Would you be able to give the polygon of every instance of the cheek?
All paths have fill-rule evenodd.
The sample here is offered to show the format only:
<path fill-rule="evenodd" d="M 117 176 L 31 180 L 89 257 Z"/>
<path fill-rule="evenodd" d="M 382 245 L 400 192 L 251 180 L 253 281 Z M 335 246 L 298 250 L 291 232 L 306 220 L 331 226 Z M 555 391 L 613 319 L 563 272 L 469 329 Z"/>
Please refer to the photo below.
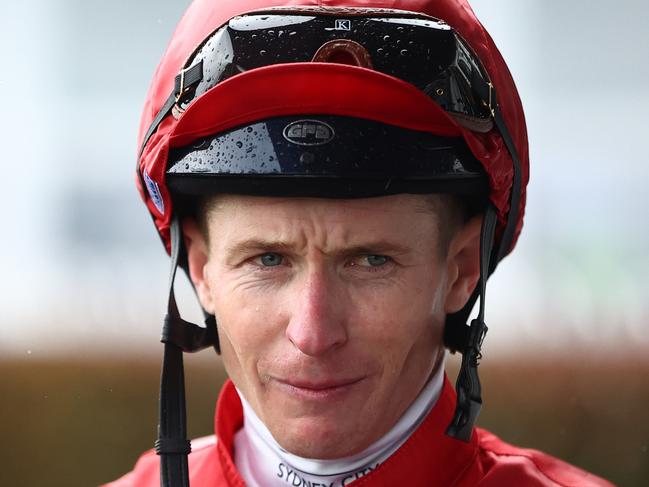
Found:
<path fill-rule="evenodd" d="M 230 378 L 249 400 L 255 397 L 260 383 L 258 368 L 259 361 L 263 359 L 263 355 L 266 351 L 265 345 L 268 341 L 264 327 L 262 313 L 255 311 L 255 306 L 244 306 L 233 296 L 229 296 L 224 299 L 215 299 L 215 305 L 216 317 L 222 358 L 225 369 Z"/>
<path fill-rule="evenodd" d="M 269 338 L 270 331 L 268 325 L 269 316 L 260 304 L 245 300 L 238 299 L 236 295 L 230 294 L 223 299 L 215 297 L 215 313 L 220 333 L 231 345 L 235 353 L 243 358 L 259 349 Z"/>
<path fill-rule="evenodd" d="M 374 334 L 385 335 L 384 340 L 402 340 L 406 342 L 420 333 L 426 331 L 432 327 L 439 327 L 439 323 L 443 323 L 444 316 L 443 303 L 445 284 L 442 276 L 431 271 L 414 271 L 406 275 L 404 279 L 385 288 L 379 287 L 363 295 L 356 295 L 351 298 L 356 305 L 357 312 L 363 315 L 362 321 L 368 323 L 375 322 Z"/>
<path fill-rule="evenodd" d="M 443 331 L 443 317 L 437 317 L 432 308 L 430 294 L 405 293 L 400 295 L 391 294 L 372 301 L 365 306 L 359 306 L 355 311 L 355 315 L 350 321 L 350 331 L 349 350 L 355 357 L 373 365 L 372 369 L 380 372 L 378 376 L 377 393 L 390 395 L 395 388 L 415 386 L 427 377 L 431 365 L 438 350 L 442 347 Z M 407 382 L 413 384 L 401 384 Z"/>
<path fill-rule="evenodd" d="M 237 280 L 233 279 L 226 273 L 213 272 L 212 298 L 214 303 L 214 312 L 217 322 L 224 363 L 230 372 L 237 368 L 244 369 L 246 374 L 255 373 L 256 365 L 271 349 L 270 344 L 274 343 L 281 334 L 281 324 L 282 320 L 276 305 L 277 296 L 267 292 L 254 292 L 242 289 Z"/>

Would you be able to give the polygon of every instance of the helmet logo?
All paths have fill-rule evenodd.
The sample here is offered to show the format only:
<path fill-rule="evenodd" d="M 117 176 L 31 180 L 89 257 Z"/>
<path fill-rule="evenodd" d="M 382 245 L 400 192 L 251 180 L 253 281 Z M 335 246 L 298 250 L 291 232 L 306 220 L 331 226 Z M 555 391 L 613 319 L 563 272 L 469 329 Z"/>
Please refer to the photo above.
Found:
<path fill-rule="evenodd" d="M 294 144 L 304 146 L 314 146 L 327 144 L 333 140 L 335 133 L 333 129 L 329 124 L 316 120 L 301 120 L 290 123 L 283 129 L 283 135 L 286 140 Z"/>
<path fill-rule="evenodd" d="M 347 19 L 336 19 L 335 21 L 335 25 L 334 30 L 338 30 L 349 31 L 351 30 L 351 20 Z"/>
<path fill-rule="evenodd" d="M 162 215 L 164 215 L 165 211 L 164 201 L 158 185 L 155 181 L 151 178 L 145 169 L 142 174 L 146 186 L 150 197 L 155 207 L 160 213 Z"/>

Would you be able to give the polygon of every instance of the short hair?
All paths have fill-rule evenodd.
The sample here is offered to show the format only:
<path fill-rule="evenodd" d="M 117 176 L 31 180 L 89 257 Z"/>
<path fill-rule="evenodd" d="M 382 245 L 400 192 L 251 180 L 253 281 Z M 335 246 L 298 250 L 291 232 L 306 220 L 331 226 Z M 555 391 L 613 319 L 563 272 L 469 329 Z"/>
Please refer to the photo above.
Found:
<path fill-rule="evenodd" d="M 468 196 L 444 193 L 424 194 L 424 210 L 431 212 L 437 220 L 437 224 L 439 247 L 440 254 L 445 257 L 448 252 L 450 244 L 456 232 L 461 228 L 472 218 L 483 211 L 485 204 L 484 197 Z"/>

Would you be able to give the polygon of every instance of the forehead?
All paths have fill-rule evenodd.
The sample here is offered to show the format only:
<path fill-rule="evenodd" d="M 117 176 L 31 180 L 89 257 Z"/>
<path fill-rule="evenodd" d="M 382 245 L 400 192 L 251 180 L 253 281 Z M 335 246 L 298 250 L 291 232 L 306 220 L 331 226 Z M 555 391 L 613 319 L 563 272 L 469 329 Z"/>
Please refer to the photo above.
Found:
<path fill-rule="evenodd" d="M 210 222 L 216 219 L 220 222 L 231 220 L 236 225 L 239 221 L 234 218 L 266 219 L 271 218 L 278 221 L 315 215 L 327 219 L 345 220 L 351 217 L 365 216 L 377 220 L 389 220 L 393 218 L 419 218 L 424 215 L 429 218 L 437 213 L 438 207 L 431 199 L 431 195 L 393 195 L 380 197 L 348 199 L 297 197 L 273 197 L 221 194 L 209 198 L 204 206 L 207 218 Z"/>
<path fill-rule="evenodd" d="M 414 238 L 430 236 L 430 231 L 436 227 L 437 215 L 429 196 L 415 195 L 394 195 L 374 198 L 352 199 L 262 197 L 238 195 L 219 195 L 209 199 L 205 206 L 207 228 L 210 234 L 214 233 L 221 238 L 256 234 L 289 236 L 293 232 L 301 232 L 304 236 L 357 239 L 364 235 L 371 236 L 389 237 L 397 239 L 401 236 Z"/>

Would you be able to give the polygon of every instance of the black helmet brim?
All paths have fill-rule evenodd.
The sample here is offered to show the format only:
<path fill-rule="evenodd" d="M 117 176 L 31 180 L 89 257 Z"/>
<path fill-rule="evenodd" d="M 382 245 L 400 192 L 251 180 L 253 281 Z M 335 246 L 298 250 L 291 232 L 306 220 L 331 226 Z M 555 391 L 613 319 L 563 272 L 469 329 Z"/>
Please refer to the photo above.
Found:
<path fill-rule="evenodd" d="M 358 118 L 329 115 L 302 115 L 271 118 L 198 140 L 188 146 L 171 149 L 166 179 L 172 192 L 190 195 L 203 195 L 219 193 L 337 197 L 364 197 L 403 193 L 446 193 L 478 195 L 488 193 L 488 186 L 483 168 L 469 150 L 461 137 L 444 137 Z"/>

